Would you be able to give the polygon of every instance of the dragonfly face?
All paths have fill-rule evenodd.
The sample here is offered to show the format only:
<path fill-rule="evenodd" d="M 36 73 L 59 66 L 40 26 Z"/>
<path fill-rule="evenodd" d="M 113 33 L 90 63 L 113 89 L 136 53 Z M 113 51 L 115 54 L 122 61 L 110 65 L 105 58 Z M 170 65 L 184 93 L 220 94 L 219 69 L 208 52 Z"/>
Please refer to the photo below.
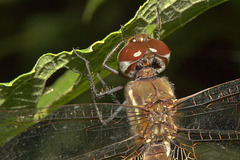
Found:
<path fill-rule="evenodd" d="M 166 66 L 169 61 L 170 55 L 170 51 L 167 45 L 163 42 L 157 39 L 151 39 L 149 35 L 144 34 L 140 34 L 142 35 L 137 35 L 129 39 L 126 46 L 122 48 L 123 49 L 119 52 L 118 59 L 118 67 L 120 74 L 128 78 L 135 78 L 136 75 L 139 70 L 144 67 L 150 67 L 155 70 L 154 71 L 156 75 L 160 73 L 164 70 Z"/>

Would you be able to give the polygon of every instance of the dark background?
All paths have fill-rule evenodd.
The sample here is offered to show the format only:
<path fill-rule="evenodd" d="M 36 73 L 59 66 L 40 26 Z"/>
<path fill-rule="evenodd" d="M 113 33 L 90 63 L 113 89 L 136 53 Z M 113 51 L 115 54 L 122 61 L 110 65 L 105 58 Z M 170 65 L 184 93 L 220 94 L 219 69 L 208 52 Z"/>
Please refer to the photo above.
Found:
<path fill-rule="evenodd" d="M 111 32 L 118 30 L 120 28 L 120 24 L 124 24 L 134 16 L 139 7 L 146 0 L 124 0 L 118 1 L 106 0 L 98 7 L 89 21 L 83 20 L 83 12 L 92 10 L 86 8 L 87 0 L 74 0 L 70 1 L 56 0 L 47 1 L 47 0 L 36 1 L 32 0 L 24 0 L 20 1 L 14 0 L 0 1 L 0 82 L 9 82 L 18 76 L 31 70 L 39 57 L 46 53 L 58 53 L 65 50 L 70 51 L 74 47 L 81 49 L 86 48 L 96 41 L 102 39 Z M 240 23 L 239 19 L 240 11 L 240 1 L 229 1 L 209 10 L 163 40 L 168 44 L 172 52 L 170 63 L 163 75 L 169 76 L 169 80 L 175 84 L 177 97 L 183 97 L 214 85 L 238 78 L 240 74 L 240 43 L 239 39 L 240 33 Z"/>

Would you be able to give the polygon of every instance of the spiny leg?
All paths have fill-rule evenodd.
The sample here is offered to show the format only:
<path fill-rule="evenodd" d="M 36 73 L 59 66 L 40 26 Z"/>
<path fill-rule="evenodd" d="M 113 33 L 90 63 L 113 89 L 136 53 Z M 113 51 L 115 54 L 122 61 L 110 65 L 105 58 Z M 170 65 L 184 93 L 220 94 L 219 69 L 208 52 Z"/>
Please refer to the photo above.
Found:
<path fill-rule="evenodd" d="M 124 43 L 123 39 L 122 41 L 115 46 L 107 56 L 102 64 L 102 67 L 107 70 L 115 74 L 120 76 L 118 71 L 106 65 L 106 63 L 113 54 L 114 52 L 115 54 L 115 52 L 119 47 L 122 43 Z"/>
<path fill-rule="evenodd" d="M 105 120 L 103 120 L 102 114 L 100 112 L 96 102 L 96 98 L 100 98 L 106 96 L 106 95 L 110 95 L 113 98 L 115 98 L 115 99 L 112 100 L 119 103 L 120 102 L 116 100 L 116 97 L 112 94 L 115 92 L 119 90 L 124 88 L 123 86 L 119 86 L 112 89 L 109 89 L 105 83 L 99 75 L 98 78 L 100 78 L 100 81 L 107 90 L 106 92 L 99 94 L 97 93 L 92 77 L 89 64 L 89 61 L 82 57 L 78 54 L 77 53 L 75 49 L 73 49 L 74 53 L 81 59 L 84 61 L 87 69 L 88 74 L 84 74 L 87 76 L 91 92 L 93 101 L 95 106 L 96 111 L 99 118 L 99 119 L 103 125 L 107 125 L 120 111 L 123 107 L 124 106 L 119 106 L 119 107 L 110 117 Z"/>
<path fill-rule="evenodd" d="M 108 124 L 118 113 L 122 110 L 123 106 L 121 106 L 123 105 L 119 106 L 117 110 L 110 116 L 112 117 L 109 117 L 106 121 L 105 119 L 105 124 Z M 106 94 L 109 90 L 110 91 L 109 87 L 108 87 L 99 74 L 98 72 L 97 75 L 98 78 L 107 92 L 105 92 Z M 120 104 L 120 103 L 117 99 L 115 95 L 113 93 L 109 93 L 110 98 L 111 96 L 112 101 L 118 104 Z"/>
<path fill-rule="evenodd" d="M 108 92 L 110 89 L 106 84 L 102 78 L 101 77 L 99 73 L 96 74 L 102 85 L 105 89 L 105 92 Z M 112 101 L 118 104 L 120 104 L 120 103 L 117 99 L 115 95 L 116 94 L 110 93 L 109 96 L 111 97 Z"/>
<path fill-rule="evenodd" d="M 157 22 L 158 36 L 158 40 L 160 40 L 160 36 L 161 26 L 161 19 L 159 11 L 159 6 L 162 1 L 163 0 L 160 0 L 157 5 L 156 7 L 157 13 Z"/>

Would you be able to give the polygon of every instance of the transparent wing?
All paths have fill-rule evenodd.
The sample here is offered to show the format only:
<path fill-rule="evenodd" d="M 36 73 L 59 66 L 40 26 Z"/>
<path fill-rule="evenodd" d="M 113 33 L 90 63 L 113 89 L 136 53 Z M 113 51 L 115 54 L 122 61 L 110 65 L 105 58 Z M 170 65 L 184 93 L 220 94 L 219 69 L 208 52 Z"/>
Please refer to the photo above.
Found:
<path fill-rule="evenodd" d="M 178 125 L 178 133 L 177 137 L 179 141 L 189 141 L 193 143 L 193 145 L 197 145 L 203 142 L 213 142 L 211 145 L 215 144 L 226 148 L 225 146 L 231 148 L 239 153 L 240 147 L 239 143 L 240 137 L 240 79 L 231 81 L 209 88 L 187 97 L 177 100 L 175 104 L 176 114 L 174 115 L 176 122 Z"/>
<path fill-rule="evenodd" d="M 116 158 L 120 156 L 124 157 L 135 151 L 142 145 L 139 141 L 139 137 L 131 134 L 130 127 L 126 113 L 126 107 L 123 107 L 113 118 L 107 125 L 102 125 L 95 110 L 94 104 L 84 104 L 80 105 L 68 105 L 61 108 L 57 111 L 44 119 L 21 134 L 3 145 L 0 149 L 0 159 L 85 159 L 101 159 Z M 46 115 L 45 114 L 51 108 L 47 108 L 36 111 L 37 110 L 25 110 L 5 111 L 1 111 L 1 120 L 0 118 L 1 126 L 1 138 L 4 138 L 4 134 L 10 134 L 18 127 L 22 128 L 27 127 L 37 121 L 39 117 Z M 98 104 L 98 107 L 104 119 L 110 118 L 119 107 L 121 105 L 113 104 Z M 55 110 L 58 107 L 54 107 Z"/>

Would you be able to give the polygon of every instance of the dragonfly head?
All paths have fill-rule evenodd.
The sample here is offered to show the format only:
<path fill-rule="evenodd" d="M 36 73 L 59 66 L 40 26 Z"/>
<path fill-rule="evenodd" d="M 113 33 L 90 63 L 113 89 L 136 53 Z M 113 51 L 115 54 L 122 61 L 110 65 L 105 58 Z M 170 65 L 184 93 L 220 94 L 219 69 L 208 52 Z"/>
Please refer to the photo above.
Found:
<path fill-rule="evenodd" d="M 149 36 L 145 34 L 141 34 L 132 37 L 128 40 L 126 45 L 123 47 L 119 53 L 118 58 L 118 68 L 120 73 L 124 76 L 130 78 L 135 78 L 137 72 L 143 68 L 147 67 L 151 67 L 155 70 L 155 74 L 158 74 L 162 72 L 165 68 L 169 61 L 170 57 L 170 51 L 167 45 L 163 42 L 157 39 L 153 39 Z"/>

